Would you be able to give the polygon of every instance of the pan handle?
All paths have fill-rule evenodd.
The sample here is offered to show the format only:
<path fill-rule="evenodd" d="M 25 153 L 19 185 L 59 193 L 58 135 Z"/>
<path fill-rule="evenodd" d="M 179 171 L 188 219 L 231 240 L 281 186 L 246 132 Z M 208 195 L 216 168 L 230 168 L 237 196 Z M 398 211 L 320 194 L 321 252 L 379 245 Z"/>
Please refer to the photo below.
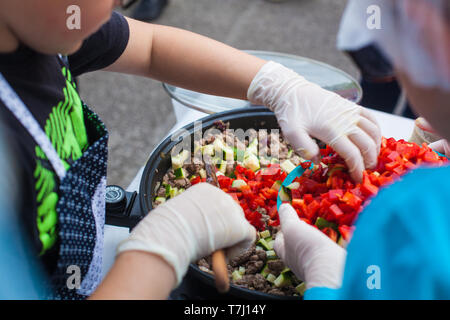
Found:
<path fill-rule="evenodd" d="M 106 206 L 106 224 L 115 226 L 126 227 L 132 229 L 143 217 L 139 199 L 137 192 L 127 192 L 122 187 L 115 185 L 110 185 L 106 187 L 106 194 L 105 198 Z"/>

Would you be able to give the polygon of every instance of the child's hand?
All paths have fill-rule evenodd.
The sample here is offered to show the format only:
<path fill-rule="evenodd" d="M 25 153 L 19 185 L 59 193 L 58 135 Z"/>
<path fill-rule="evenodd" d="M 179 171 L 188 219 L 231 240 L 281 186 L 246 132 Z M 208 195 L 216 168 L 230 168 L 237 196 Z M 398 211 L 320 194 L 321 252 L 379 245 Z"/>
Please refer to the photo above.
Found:
<path fill-rule="evenodd" d="M 188 268 L 189 263 L 193 262 L 212 253 L 218 249 L 227 248 L 226 255 L 229 260 L 250 247 L 256 238 L 256 231 L 245 218 L 242 208 L 227 194 L 218 188 L 202 182 L 190 188 L 176 197 L 159 206 L 148 214 L 132 231 L 130 237 L 119 245 L 118 252 L 133 250 L 144 251 L 159 255 L 174 268 L 177 279 L 177 285 L 179 285 Z"/>
<path fill-rule="evenodd" d="M 263 66 L 253 80 L 248 90 L 248 98 L 252 103 L 266 106 L 274 112 L 285 136 L 300 155 L 306 159 L 319 160 L 319 149 L 311 136 L 321 140 L 329 145 L 341 155 L 347 163 L 351 175 L 357 181 L 361 181 L 364 168 L 373 168 L 376 164 L 381 142 L 381 131 L 375 119 L 368 110 L 308 81 L 293 71 L 277 63 L 270 61 Z"/>

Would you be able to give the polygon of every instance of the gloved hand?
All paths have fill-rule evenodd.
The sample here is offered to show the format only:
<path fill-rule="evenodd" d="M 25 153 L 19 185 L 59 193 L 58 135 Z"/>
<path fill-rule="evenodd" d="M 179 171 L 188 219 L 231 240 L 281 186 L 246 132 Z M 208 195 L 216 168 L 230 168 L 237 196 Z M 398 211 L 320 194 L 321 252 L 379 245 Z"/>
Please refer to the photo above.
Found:
<path fill-rule="evenodd" d="M 312 159 L 316 164 L 319 160 L 319 148 L 311 136 L 321 140 L 329 145 L 343 157 L 349 168 L 351 176 L 357 181 L 361 181 L 364 168 L 372 168 L 376 165 L 381 143 L 381 132 L 376 120 L 368 110 L 310 82 L 293 71 L 273 61 L 269 61 L 260 70 L 250 84 L 247 95 L 249 101 L 258 105 L 265 105 L 275 113 L 284 135 L 299 154 L 306 159 Z"/>
<path fill-rule="evenodd" d="M 219 249 L 228 248 L 225 253 L 227 258 L 231 259 L 250 247 L 256 238 L 256 231 L 245 218 L 242 208 L 227 194 L 218 188 L 202 182 L 190 188 L 181 194 L 152 210 L 132 231 L 128 239 L 124 240 L 118 247 L 118 253 L 130 250 L 146 251 L 160 256 L 174 268 L 178 286 L 186 272 L 189 264 Z"/>
<path fill-rule="evenodd" d="M 274 249 L 277 254 L 295 274 L 298 278 L 306 282 L 306 288 L 319 287 L 337 288 L 341 286 L 344 266 L 346 257 L 346 251 L 330 239 L 323 233 L 299 219 L 295 210 L 288 204 L 284 204 L 280 206 L 279 213 L 281 228 L 281 232 L 277 234 L 274 245 Z"/>
<path fill-rule="evenodd" d="M 446 157 L 450 157 L 450 145 L 448 141 L 444 139 L 442 139 L 428 145 L 430 148 L 445 155 Z"/>

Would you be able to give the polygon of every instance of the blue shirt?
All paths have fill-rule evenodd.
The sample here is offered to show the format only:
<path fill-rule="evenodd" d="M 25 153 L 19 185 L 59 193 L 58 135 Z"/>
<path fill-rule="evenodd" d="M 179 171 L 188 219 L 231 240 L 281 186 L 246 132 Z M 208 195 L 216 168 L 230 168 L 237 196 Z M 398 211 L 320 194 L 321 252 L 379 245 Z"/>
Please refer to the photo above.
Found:
<path fill-rule="evenodd" d="M 356 229 L 349 245 L 342 286 L 340 289 L 312 288 L 305 292 L 305 299 L 450 299 L 450 166 L 445 167 L 417 169 L 406 175 L 399 181 L 381 190 L 360 215 L 356 224 Z"/>

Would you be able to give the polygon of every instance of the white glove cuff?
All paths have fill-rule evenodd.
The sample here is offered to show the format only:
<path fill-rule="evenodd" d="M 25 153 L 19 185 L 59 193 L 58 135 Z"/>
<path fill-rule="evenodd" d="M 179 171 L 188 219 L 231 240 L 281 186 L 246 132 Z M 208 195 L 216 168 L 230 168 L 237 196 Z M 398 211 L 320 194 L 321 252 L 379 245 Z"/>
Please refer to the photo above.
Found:
<path fill-rule="evenodd" d="M 305 79 L 292 70 L 280 64 L 273 61 L 269 61 L 261 67 L 249 86 L 247 93 L 247 98 L 252 104 L 259 105 L 264 105 L 273 111 L 276 108 L 275 103 L 282 95 L 282 91 L 286 90 L 285 86 L 293 79 L 297 78 L 302 81 L 306 81 Z"/>

